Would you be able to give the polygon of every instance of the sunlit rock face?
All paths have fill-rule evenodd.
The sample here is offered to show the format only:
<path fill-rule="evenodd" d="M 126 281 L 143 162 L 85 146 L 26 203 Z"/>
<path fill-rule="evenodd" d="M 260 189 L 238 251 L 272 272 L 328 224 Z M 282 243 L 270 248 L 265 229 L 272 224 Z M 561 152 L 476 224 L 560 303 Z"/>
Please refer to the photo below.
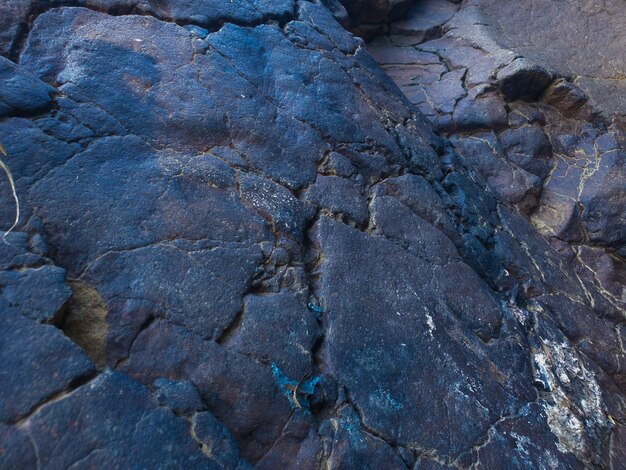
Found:
<path fill-rule="evenodd" d="M 623 5 L 607 2 L 602 9 L 591 2 L 532 2 L 511 3 L 469 2 L 458 5 L 448 2 L 424 1 L 415 3 L 406 18 L 389 24 L 389 34 L 370 42 L 368 49 L 407 96 L 443 135 L 448 136 L 456 151 L 478 172 L 498 198 L 515 206 L 520 213 L 530 220 L 538 231 L 554 243 L 564 242 L 577 247 L 578 254 L 614 296 L 623 300 L 623 287 L 626 224 L 625 159 L 626 128 L 622 101 L 623 37 L 612 23 L 626 14 Z M 516 28 L 523 10 L 536 19 L 525 28 Z M 590 72 L 584 68 L 593 68 L 601 79 L 589 81 Z M 584 36 L 590 39 L 579 47 L 574 46 L 575 39 Z M 552 29 L 545 26 L 556 16 L 559 20 Z M 606 48 L 601 46 L 603 39 L 615 37 Z M 600 23 L 606 26 L 601 35 L 595 25 Z M 537 34 L 538 28 L 551 32 L 546 36 Z M 544 43 L 550 37 L 550 47 Z"/>
<path fill-rule="evenodd" d="M 542 0 L 524 0 L 516 3 L 487 0 L 478 4 L 494 37 L 506 47 L 567 77 L 586 92 L 594 106 L 609 114 L 626 114 L 626 37 L 623 33 L 623 26 L 626 21 L 626 10 L 621 0 L 586 1 L 565 1 L 557 2 Z M 515 27 L 522 20 L 526 27 Z"/>
<path fill-rule="evenodd" d="M 0 244 L 0 468 L 333 468 L 614 468 L 626 454 L 624 283 L 624 134 L 615 110 L 600 107 L 586 87 L 547 60 L 519 52 L 488 23 L 492 6 L 456 2 L 207 0 L 122 2 L 101 0 L 43 2 L 12 2 L 0 32 L 0 140 L 20 204 L 19 225 Z M 11 227 L 16 209 L 10 184 L 0 184 L 0 224 Z M 356 35 L 381 35 L 367 44 Z"/>

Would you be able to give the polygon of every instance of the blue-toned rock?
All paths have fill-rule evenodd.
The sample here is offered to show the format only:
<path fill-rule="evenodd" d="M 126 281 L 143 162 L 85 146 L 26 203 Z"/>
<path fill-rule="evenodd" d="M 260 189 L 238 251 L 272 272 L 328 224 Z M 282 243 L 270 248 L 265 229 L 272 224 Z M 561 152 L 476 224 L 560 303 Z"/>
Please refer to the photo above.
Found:
<path fill-rule="evenodd" d="M 0 330 L 2 334 L 0 345 L 0 359 L 3 365 L 0 371 L 0 420 L 4 422 L 13 422 L 29 414 L 38 406 L 43 404 L 57 394 L 66 390 L 76 383 L 95 373 L 95 368 L 85 353 L 54 326 L 41 324 L 24 316 L 10 308 L 3 308 L 0 318 Z"/>

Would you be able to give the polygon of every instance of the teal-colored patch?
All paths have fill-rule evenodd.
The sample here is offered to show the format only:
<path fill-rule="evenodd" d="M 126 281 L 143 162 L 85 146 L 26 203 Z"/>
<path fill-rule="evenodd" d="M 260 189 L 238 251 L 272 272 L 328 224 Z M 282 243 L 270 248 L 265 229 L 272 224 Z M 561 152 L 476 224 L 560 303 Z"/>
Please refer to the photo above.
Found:
<path fill-rule="evenodd" d="M 299 380 L 291 380 L 283 373 L 275 363 L 272 363 L 272 370 L 275 379 L 283 393 L 289 400 L 292 406 L 296 409 L 301 409 L 310 410 L 310 404 L 308 397 L 315 392 L 315 388 L 320 381 L 320 377 L 316 376 L 303 381 L 299 384 Z M 298 387 L 297 397 L 300 407 L 294 401 L 293 396 L 295 387 Z"/>
<path fill-rule="evenodd" d="M 308 306 L 309 310 L 318 315 L 318 316 L 323 314 L 324 312 L 323 308 L 320 306 L 316 305 L 313 303 L 308 303 L 307 308 Z"/>
<path fill-rule="evenodd" d="M 384 397 L 385 403 L 390 407 L 398 411 L 402 409 L 403 405 L 394 399 L 393 398 L 389 392 L 385 392 L 383 395 Z"/>
<path fill-rule="evenodd" d="M 208 36 L 209 32 L 209 30 L 200 27 L 195 25 L 188 25 L 184 27 L 191 33 L 191 35 L 204 39 Z"/>
<path fill-rule="evenodd" d="M 348 438 L 353 446 L 357 448 L 365 448 L 365 443 L 363 435 L 363 430 L 360 421 L 354 412 L 350 414 L 339 419 L 339 424 L 341 428 L 343 428 L 348 435 Z"/>

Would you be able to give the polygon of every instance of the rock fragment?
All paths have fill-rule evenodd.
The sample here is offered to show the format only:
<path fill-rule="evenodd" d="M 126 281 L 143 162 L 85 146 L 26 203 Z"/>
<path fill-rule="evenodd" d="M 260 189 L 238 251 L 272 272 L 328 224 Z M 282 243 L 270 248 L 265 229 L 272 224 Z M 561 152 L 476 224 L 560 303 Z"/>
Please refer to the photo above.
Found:
<path fill-rule="evenodd" d="M 534 101 L 542 93 L 552 80 L 552 75 L 541 66 L 534 64 L 523 58 L 517 58 L 497 73 L 496 80 L 505 97 L 509 101 L 520 99 L 530 101 Z"/>

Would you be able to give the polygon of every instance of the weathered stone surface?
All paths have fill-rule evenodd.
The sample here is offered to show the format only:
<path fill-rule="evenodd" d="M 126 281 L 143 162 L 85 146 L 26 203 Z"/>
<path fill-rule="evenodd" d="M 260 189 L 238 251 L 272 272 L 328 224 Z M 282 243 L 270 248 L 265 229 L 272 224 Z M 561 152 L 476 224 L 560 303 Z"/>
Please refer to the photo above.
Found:
<path fill-rule="evenodd" d="M 210 0 L 184 1 L 167 0 L 159 3 L 142 0 L 82 0 L 78 2 L 67 0 L 61 0 L 49 4 L 35 0 L 16 0 L 9 5 L 1 24 L 0 47 L 0 55 L 13 57 L 20 53 L 19 49 L 34 18 L 47 10 L 62 6 L 80 6 L 115 15 L 127 15 L 136 14 L 153 16 L 168 22 L 175 22 L 182 25 L 189 24 L 199 25 L 203 28 L 212 28 L 227 22 L 245 25 L 254 25 L 269 20 L 284 20 L 293 15 L 295 7 L 294 0 L 247 0 L 232 2 L 215 2 Z"/>
<path fill-rule="evenodd" d="M 553 167 L 552 156 L 553 156 L 552 147 L 549 139 L 545 132 L 538 126 L 523 126 L 523 127 L 512 129 L 507 129 L 499 135 L 499 139 L 506 153 L 506 157 L 511 161 L 532 174 L 539 176 L 542 180 L 548 177 Z"/>
<path fill-rule="evenodd" d="M 91 382 L 65 397 L 42 409 L 27 421 L 25 427 L 38 451 L 38 462 L 47 468 L 65 468 L 72 465 L 99 467 L 103 466 L 174 467 L 186 466 L 190 467 L 221 468 L 218 460 L 237 459 L 236 449 L 220 447 L 221 454 L 211 457 L 209 453 L 203 452 L 190 430 L 190 423 L 174 414 L 171 410 L 156 407 L 145 387 L 117 372 L 105 371 Z M 224 433 L 223 428 L 215 421 L 211 423 L 205 419 L 202 425 L 210 427 L 200 434 L 204 437 L 211 432 Z M 57 436 L 55 440 L 50 440 L 49 435 Z"/>
<path fill-rule="evenodd" d="M 157 390 L 154 397 L 158 404 L 169 408 L 176 413 L 181 414 L 189 414 L 194 412 L 203 410 L 205 406 L 198 391 L 190 381 L 182 381 L 178 382 L 169 380 L 162 378 L 158 378 L 153 384 L 154 389 Z"/>
<path fill-rule="evenodd" d="M 455 137 L 451 140 L 456 149 L 469 165 L 479 171 L 489 186 L 501 200 L 517 205 L 522 212 L 529 213 L 537 205 L 541 186 L 541 179 L 535 175 L 516 165 L 514 160 L 510 163 L 503 158 L 504 151 L 496 135 L 492 133 L 481 133 L 468 138 L 464 137 Z"/>
<path fill-rule="evenodd" d="M 372 220 L 376 228 L 375 232 L 389 239 L 397 241 L 400 245 L 405 247 L 412 254 L 435 264 L 445 264 L 452 260 L 460 258 L 452 242 L 430 224 L 425 221 L 394 197 L 380 196 L 374 199 L 371 205 L 372 215 Z"/>
<path fill-rule="evenodd" d="M 270 470 L 284 466 L 288 466 L 292 465 L 304 469 L 315 469 L 319 467 L 320 463 L 320 454 L 323 450 L 323 446 L 320 437 L 317 432 L 315 418 L 310 414 L 294 413 L 289 420 L 283 429 L 282 435 L 275 443 L 268 453 L 264 455 L 262 459 L 255 464 L 255 468 Z"/>
<path fill-rule="evenodd" d="M 521 410 L 519 414 L 503 421 L 490 430 L 489 439 L 478 452 L 479 467 L 490 468 L 497 466 L 501 458 L 502 447 L 507 448 L 509 453 L 508 465 L 513 469 L 521 469 L 526 468 L 530 465 L 537 468 L 549 468 L 556 464 L 555 455 L 559 454 L 558 444 L 553 441 L 548 426 L 538 427 L 534 420 L 529 420 L 528 417 L 539 415 L 545 416 L 545 412 L 539 407 L 535 405 L 529 405 Z M 580 467 L 572 457 L 561 463 L 562 468 L 576 468 Z"/>
<path fill-rule="evenodd" d="M 402 176 L 387 179 L 377 186 L 374 192 L 374 196 L 391 196 L 406 206 L 420 218 L 428 222 L 434 227 L 438 229 L 456 244 L 459 239 L 453 217 L 441 196 L 428 182 L 425 178 L 412 174 L 406 174 Z M 443 192 L 442 188 L 436 188 L 438 189 Z"/>
<path fill-rule="evenodd" d="M 129 359 L 122 370 L 144 383 L 150 384 L 160 377 L 165 377 L 171 380 L 183 380 L 188 378 L 199 390 L 203 399 L 209 408 L 232 432 L 244 456 L 255 461 L 271 448 L 272 444 L 278 437 L 291 412 L 291 408 L 275 381 L 270 367 L 258 363 L 251 358 L 228 350 L 213 342 L 207 342 L 185 329 L 157 320 L 139 334 L 132 347 Z"/>
<path fill-rule="evenodd" d="M 406 468 L 406 464 L 398 454 L 384 441 L 364 431 L 360 425 L 358 415 L 348 405 L 338 411 L 337 415 L 322 430 L 324 438 L 333 443 L 331 451 L 324 462 L 326 468 L 337 469 L 378 468 L 401 469 Z"/>
<path fill-rule="evenodd" d="M 54 88 L 45 84 L 28 73 L 9 60 L 0 56 L 0 78 L 3 84 L 0 94 L 0 116 L 6 116 L 12 114 L 35 114 L 50 108 L 52 101 L 51 95 L 57 91 Z"/>
<path fill-rule="evenodd" d="M 459 100 L 465 97 L 467 93 L 463 86 L 463 80 L 466 73 L 466 69 L 461 69 L 445 73 L 427 89 L 426 93 L 429 98 L 429 102 L 433 104 L 434 109 L 438 112 L 444 114 L 449 114 L 454 112 L 455 107 Z"/>
<path fill-rule="evenodd" d="M 13 423 L 25 417 L 35 409 L 55 396 L 80 383 L 95 373 L 95 368 L 85 353 L 53 326 L 40 323 L 59 321 L 63 314 L 63 309 L 72 292 L 65 282 L 65 271 L 61 268 L 51 265 L 50 260 L 34 253 L 37 240 L 20 231 L 6 235 L 0 248 L 0 327 L 0 358 L 4 366 L 0 369 L 0 422 Z M 14 462 L 20 453 L 7 450 L 2 457 Z M 22 435 L 6 428 L 11 437 L 7 437 L 7 442 Z"/>
<path fill-rule="evenodd" d="M 583 186 L 580 195 L 580 202 L 584 208 L 581 215 L 589 238 L 593 241 L 599 241 L 606 244 L 620 247 L 626 245 L 626 227 L 624 223 L 626 215 L 626 186 L 624 182 L 626 178 L 626 149 L 612 150 L 602 154 L 594 169 L 583 172 L 581 179 Z"/>
<path fill-rule="evenodd" d="M 0 439 L 2 443 L 0 446 L 0 463 L 7 468 L 18 468 L 23 467 L 32 468 L 36 468 L 37 464 L 37 458 L 36 451 L 31 440 L 26 432 L 15 427 L 2 424 L 0 427 Z"/>
<path fill-rule="evenodd" d="M 39 321 L 52 321 L 57 316 L 71 296 L 71 291 L 65 282 L 65 270 L 55 266 L 46 265 L 38 268 L 28 268 L 12 271 L 0 272 L 0 296 L 8 307 L 12 307 L 29 318 Z"/>
<path fill-rule="evenodd" d="M 388 22 L 403 17 L 410 7 L 412 2 L 409 0 L 340 0 L 345 7 L 351 19 L 351 25 L 355 33 L 366 38 L 380 33 L 385 30 Z"/>
<path fill-rule="evenodd" d="M 614 308 L 608 305 L 616 301 L 618 323 L 623 317 L 622 258 L 606 252 L 619 252 L 623 218 L 621 189 L 624 179 L 617 163 L 624 148 L 622 121 L 598 124 L 592 112 L 605 111 L 606 107 L 591 108 L 583 91 L 568 80 L 558 79 L 544 91 L 555 74 L 542 64 L 541 54 L 533 55 L 534 63 L 503 47 L 494 31 L 494 18 L 507 11 L 508 6 L 467 2 L 450 17 L 439 32 L 440 38 L 414 37 L 403 25 L 421 21 L 436 13 L 435 6 L 422 2 L 423 18 L 415 17 L 398 23 L 398 33 L 388 39 L 378 38 L 371 44 L 372 52 L 405 94 L 439 130 L 448 136 L 468 167 L 484 180 L 500 201 L 507 201 L 532 220 L 535 228 L 525 225 L 485 197 L 476 198 L 476 186 L 465 177 L 452 173 L 442 183 L 459 208 L 462 220 L 492 220 L 489 214 L 496 209 L 504 229 L 493 232 L 472 224 L 461 238 L 451 236 L 463 259 L 502 293 L 509 292 L 512 299 L 533 297 L 539 299 L 543 309 L 549 310 L 570 339 L 583 338 L 579 348 L 614 379 L 621 382 L 621 374 L 604 346 L 590 347 L 591 337 L 607 330 L 593 316 L 573 317 L 564 313 L 562 299 L 578 297 L 575 278 L 563 277 L 550 264 L 556 261 L 530 237 L 519 246 L 518 241 L 536 229 L 545 235 L 564 258 L 554 265 L 564 269 L 563 262 L 570 263 L 575 276 L 591 274 L 608 302 L 600 301 L 593 290 L 587 291 L 576 310 L 590 308 L 602 316 Z M 553 465 L 551 452 L 569 447 L 578 457 L 601 466 L 608 463 L 596 452 L 587 453 L 591 442 L 568 443 L 568 432 L 560 427 L 568 418 L 549 407 L 545 410 L 551 433 L 560 437 L 557 446 L 533 451 L 526 450 L 533 439 L 526 440 L 525 434 L 539 435 L 549 429 L 544 425 L 525 432 L 511 416 L 515 437 L 509 443 L 492 428 L 482 450 L 495 446 L 498 450 L 480 455 L 474 451 L 456 459 L 463 466 L 474 462 L 490 467 L 503 457 L 502 451 L 507 445 L 517 450 L 507 456 L 507 464 L 514 468 Z M 430 460 L 418 459 L 416 468 L 442 468 L 450 462 L 436 456 Z M 528 254 L 540 252 L 553 261 L 546 262 L 535 256 L 530 265 L 523 260 Z M 582 465 L 569 457 L 559 465 L 577 469 Z M 551 298 L 548 285 L 563 293 Z M 451 155 L 448 165 L 456 168 L 460 163 Z M 427 60 L 421 59 L 419 51 L 433 54 Z M 499 9 L 491 18 L 482 13 Z M 404 58 L 401 65 L 394 65 L 399 55 Z M 572 250 L 566 242 L 583 246 Z M 611 428 L 603 418 L 604 433 Z M 537 273 L 541 283 L 530 281 Z M 607 13 L 600 8 L 597 18 Z M 442 66 L 444 71 L 432 73 Z M 523 456 L 516 454 L 523 447 Z"/>
<path fill-rule="evenodd" d="M 529 101 L 534 101 L 545 89 L 552 80 L 552 75 L 542 67 L 538 65 L 530 63 L 527 59 L 519 58 L 514 60 L 505 67 L 498 71 L 496 78 L 498 84 L 506 99 L 510 101 L 521 99 Z"/>
<path fill-rule="evenodd" d="M 238 470 L 249 469 L 253 468 L 245 461 L 239 459 L 239 452 L 235 442 L 227 428 L 221 423 L 209 412 L 202 412 L 194 415 L 192 419 L 192 431 L 194 438 L 202 444 L 202 449 L 205 454 L 209 454 L 217 464 L 217 468 L 233 468 Z"/>
<path fill-rule="evenodd" d="M 311 311 L 292 294 L 284 292 L 260 296 L 250 295 L 245 298 L 245 304 L 240 329 L 232 339 L 232 346 L 235 350 L 263 361 L 280 364 L 281 369 L 291 377 L 301 377 L 311 370 L 312 362 L 312 349 L 319 335 L 315 314 Z M 284 330 L 288 333 L 281 337 L 276 335 L 276 331 Z"/>
<path fill-rule="evenodd" d="M 84 352 L 53 326 L 40 324 L 23 316 L 15 310 L 4 307 L 0 318 L 2 335 L 0 346 L 0 358 L 2 362 L 0 389 L 1 393 L 0 406 L 0 419 L 4 422 L 11 422 L 29 414 L 33 409 L 58 393 L 62 392 L 75 383 L 94 373 L 95 368 Z"/>
<path fill-rule="evenodd" d="M 362 224 L 368 220 L 369 215 L 366 201 L 358 187 L 348 180 L 339 177 L 329 176 L 319 176 L 315 184 L 309 188 L 306 194 L 306 198 L 319 207 L 337 213 L 343 214 L 358 224 Z"/>
<path fill-rule="evenodd" d="M 319 228 L 320 251 L 326 256 L 321 268 L 321 292 L 325 302 L 325 309 L 330 312 L 324 357 L 329 370 L 350 390 L 351 398 L 362 414 L 365 425 L 389 441 L 407 445 L 419 442 L 421 447 L 436 449 L 437 453 L 455 458 L 486 431 L 492 413 L 500 413 L 516 402 L 507 392 L 505 384 L 499 383 L 497 370 L 488 371 L 477 365 L 486 357 L 477 344 L 476 357 L 464 355 L 448 337 L 455 328 L 470 327 L 489 338 L 498 328 L 500 311 L 494 302 L 490 310 L 472 312 L 470 303 L 461 302 L 460 293 L 469 290 L 459 286 L 459 281 L 443 274 L 448 269 L 436 267 L 407 254 L 401 247 L 377 237 L 371 237 L 327 219 L 322 219 Z M 446 411 L 446 401 L 473 419 L 455 422 L 456 431 L 451 441 L 447 431 L 448 424 L 438 419 Z M 474 393 L 487 393 L 492 401 L 490 410 L 484 409 L 474 397 Z M 369 277 L 365 274 L 379 268 L 393 275 L 386 278 Z M 435 374 L 445 363 L 447 371 L 445 381 L 438 381 Z M 433 403 L 425 398 L 433 393 L 444 397 L 443 402 Z M 488 294 L 483 289 L 481 305 L 489 306 Z M 468 377 L 477 377 L 476 382 L 468 383 Z M 431 383 L 427 390 L 418 383 Z M 359 373 L 365 367 L 367 374 Z"/>
<path fill-rule="evenodd" d="M 495 15 L 492 1 L 482 6 L 475 2 L 468 2 L 447 20 L 439 39 L 410 42 L 410 30 L 392 37 L 393 41 L 377 39 L 371 47 L 374 54 L 406 94 L 431 121 L 436 128 L 448 135 L 460 132 L 473 134 L 471 138 L 490 130 L 497 131 L 500 146 L 468 154 L 474 158 L 472 164 L 500 195 L 511 202 L 518 202 L 530 193 L 531 201 L 519 207 L 528 215 L 537 207 L 537 212 L 532 218 L 541 232 L 548 236 L 580 241 L 590 229 L 596 234 L 593 242 L 612 247 L 621 245 L 593 222 L 589 210 L 582 219 L 578 215 L 585 207 L 583 194 L 592 193 L 593 176 L 603 167 L 611 166 L 609 156 L 603 160 L 603 153 L 623 150 L 623 143 L 609 144 L 624 135 L 623 125 L 617 120 L 608 131 L 605 124 L 595 124 L 594 112 L 605 110 L 595 102 L 588 104 L 585 92 L 574 83 L 557 75 L 562 69 L 551 71 L 541 64 L 542 53 L 531 54 L 536 63 L 501 46 L 510 43 L 511 38 L 502 41 L 497 22 L 508 6 L 500 9 Z M 618 189 L 609 189 L 613 185 L 621 186 L 620 176 L 612 180 L 599 198 L 607 206 L 598 217 L 604 221 L 611 219 L 615 231 L 620 232 L 622 224 L 615 222 L 621 206 Z M 494 152 L 518 167 L 540 178 L 541 184 L 526 177 L 496 176 L 511 173 L 498 159 L 490 159 L 494 165 L 486 164 L 487 155 Z M 436 15 L 438 7 L 427 2 L 419 4 L 423 16 Z M 594 21 L 616 8 L 608 4 L 605 10 L 590 11 Z M 419 52 L 429 52 L 436 61 L 419 59 Z M 400 66 L 394 64 L 399 53 L 406 58 Z M 519 8 L 531 8 L 528 1 Z M 530 50 L 535 51 L 536 44 L 531 41 Z M 558 78 L 549 85 L 554 76 Z"/>
<path fill-rule="evenodd" d="M 143 248 L 105 255 L 90 267 L 85 279 L 100 292 L 108 307 L 109 338 L 112 348 L 113 360 L 119 359 L 142 326 L 150 319 L 164 317 L 173 323 L 185 326 L 204 338 L 219 339 L 242 306 L 241 296 L 250 288 L 253 275 L 262 256 L 258 248 L 216 245 L 209 242 L 174 241 Z M 135 280 L 130 285 L 118 276 L 121 272 Z"/>
<path fill-rule="evenodd" d="M 240 199 L 251 209 L 255 211 L 262 217 L 267 220 L 278 234 L 292 238 L 296 241 L 301 241 L 309 219 L 313 216 L 313 208 L 295 197 L 289 190 L 282 186 L 266 179 L 255 175 L 243 175 L 239 182 Z"/>
<path fill-rule="evenodd" d="M 21 205 L 20 227 L 0 245 L 0 467 L 197 468 L 612 468 L 624 454 L 626 354 L 623 348 L 625 300 L 624 126 L 583 97 L 581 77 L 566 79 L 546 63 L 502 46 L 485 15 L 493 2 L 369 1 L 241 0 L 40 2 L 13 1 L 10 15 L 0 19 L 1 74 L 7 85 L 0 96 L 0 137 Z M 0 183 L 0 225 L 9 227 L 16 214 L 10 186 Z M 359 33 L 390 32 L 367 46 L 338 23 Z"/>
<path fill-rule="evenodd" d="M 626 18 L 626 12 L 620 0 L 569 2 L 554 2 L 542 0 L 527 0 L 511 3 L 494 0 L 473 2 L 484 12 L 482 19 L 493 36 L 506 47 L 531 60 L 563 75 L 575 77 L 574 83 L 585 91 L 603 112 L 621 114 L 626 113 L 626 101 L 624 92 L 626 83 L 623 79 L 626 63 L 623 52 L 626 47 L 626 40 L 620 30 Z"/>
<path fill-rule="evenodd" d="M 588 98 L 582 90 L 574 84 L 564 79 L 558 79 L 545 90 L 542 99 L 549 104 L 555 107 L 565 114 L 571 113 L 575 111 L 587 102 Z"/>
<path fill-rule="evenodd" d="M 432 0 L 425 0 L 413 3 L 405 19 L 401 19 L 390 24 L 389 32 L 392 37 L 400 41 L 404 44 L 417 44 L 433 38 L 441 33 L 441 29 L 446 22 L 453 17 L 458 8 L 452 2 Z"/>
<path fill-rule="evenodd" d="M 346 27 L 350 27 L 350 18 L 345 8 L 340 0 L 320 0 L 315 3 L 320 3 L 326 7 L 332 13 L 334 17 L 342 26 Z"/>
<path fill-rule="evenodd" d="M 473 131 L 491 129 L 499 130 L 507 125 L 507 116 L 503 101 L 498 95 L 485 88 L 474 87 L 468 94 L 468 96 L 460 101 L 454 110 L 453 119 L 457 130 L 462 131 Z"/>

